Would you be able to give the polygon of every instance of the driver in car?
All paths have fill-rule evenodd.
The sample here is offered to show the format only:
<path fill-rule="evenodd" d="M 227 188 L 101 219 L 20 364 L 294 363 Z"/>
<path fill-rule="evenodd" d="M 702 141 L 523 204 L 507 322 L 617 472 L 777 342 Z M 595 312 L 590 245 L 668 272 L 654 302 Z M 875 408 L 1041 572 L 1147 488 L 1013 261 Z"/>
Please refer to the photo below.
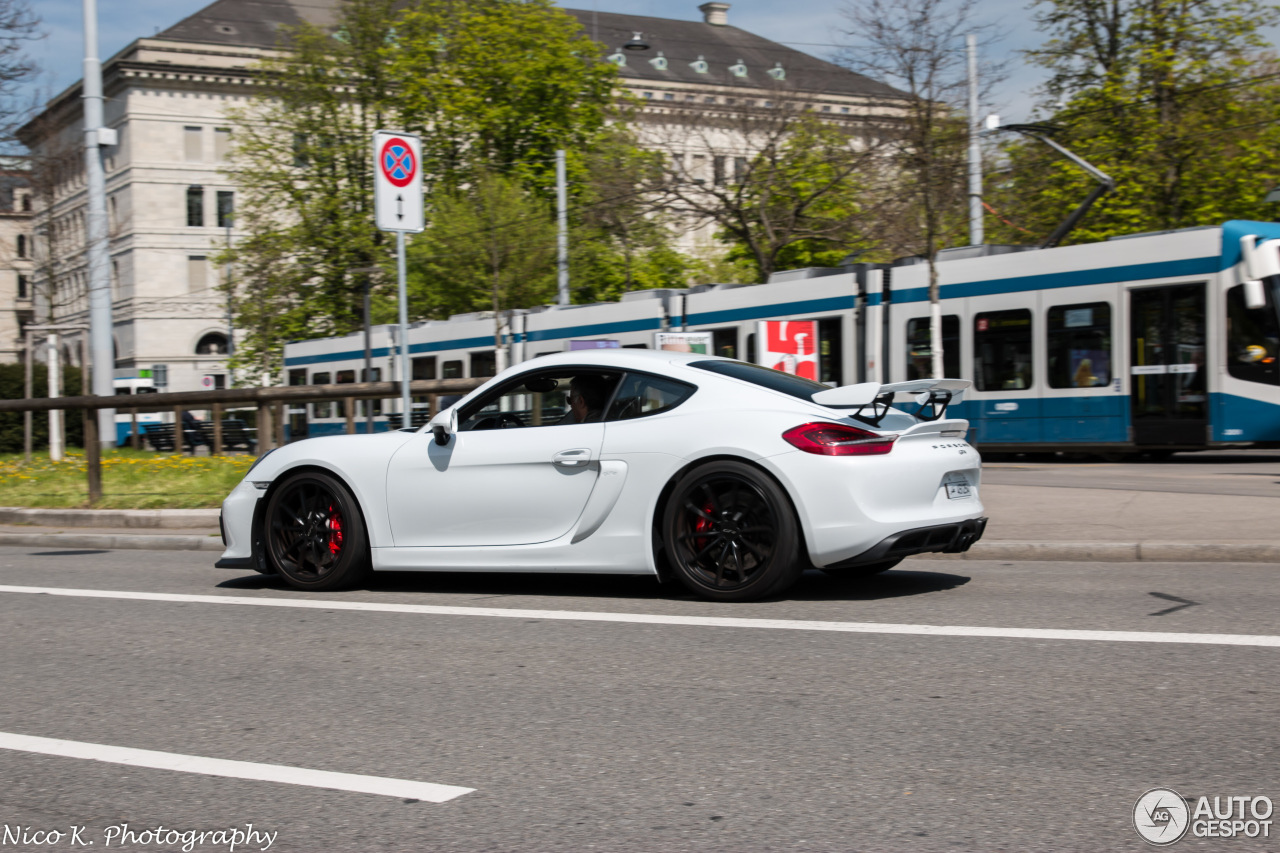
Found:
<path fill-rule="evenodd" d="M 603 420 L 603 410 L 608 398 L 610 387 L 609 381 L 602 377 L 592 375 L 576 376 L 571 382 L 568 400 L 570 410 L 560 423 L 580 423 L 599 422 Z"/>

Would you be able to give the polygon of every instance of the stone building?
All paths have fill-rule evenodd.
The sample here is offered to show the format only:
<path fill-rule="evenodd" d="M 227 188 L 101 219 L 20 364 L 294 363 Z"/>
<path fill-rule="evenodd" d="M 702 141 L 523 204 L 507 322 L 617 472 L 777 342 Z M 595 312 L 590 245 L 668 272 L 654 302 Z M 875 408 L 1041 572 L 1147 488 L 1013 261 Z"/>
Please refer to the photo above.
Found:
<path fill-rule="evenodd" d="M 32 229 L 33 209 L 28 165 L 25 158 L 0 158 L 0 305 L 5 307 L 0 312 L 0 362 L 14 362 L 21 359 L 24 345 L 22 327 L 32 321 L 32 256 L 34 249 Z"/>
<path fill-rule="evenodd" d="M 229 225 L 237 191 L 219 171 L 234 134 L 227 110 L 244 106 L 253 91 L 254 64 L 273 52 L 279 28 L 306 20 L 323 26 L 332 20 L 337 0 L 216 0 L 206 8 L 154 36 L 137 39 L 103 64 L 106 126 L 117 130 L 119 143 L 104 150 L 118 376 L 122 379 L 163 364 L 169 391 L 217 387 L 228 381 L 224 359 L 229 341 L 229 320 L 215 278 L 227 274 L 209 261 L 236 233 Z M 637 117 L 643 142 L 664 149 L 697 180 L 726 181 L 751 148 L 734 123 L 754 110 L 804 107 L 838 122 L 893 115 L 899 93 L 883 84 L 727 24 L 728 3 L 703 3 L 701 20 L 687 21 L 568 9 L 603 47 L 607 59 L 618 65 L 622 84 L 642 105 Z M 34 200 L 41 256 L 30 272 L 27 308 L 37 320 L 74 323 L 87 321 L 81 87 L 77 83 L 56 97 L 20 133 L 44 179 Z M 15 318 L 6 310 L 0 324 L 0 346 L 8 347 Z M 0 269 L 0 289 L 9 285 Z"/>

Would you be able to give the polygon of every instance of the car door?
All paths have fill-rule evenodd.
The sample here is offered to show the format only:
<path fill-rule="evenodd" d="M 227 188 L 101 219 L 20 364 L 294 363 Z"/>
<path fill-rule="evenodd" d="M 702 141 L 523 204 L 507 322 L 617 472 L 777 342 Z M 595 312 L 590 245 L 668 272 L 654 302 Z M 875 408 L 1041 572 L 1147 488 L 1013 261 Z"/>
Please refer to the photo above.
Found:
<path fill-rule="evenodd" d="M 604 425 L 600 414 L 619 376 L 588 369 L 560 368 L 522 374 L 459 411 L 459 426 L 446 445 L 438 445 L 429 431 L 418 434 L 391 458 L 387 481 L 388 509 L 395 547 L 526 545 L 554 540 L 570 531 L 581 514 L 598 477 Z M 569 405 L 570 390 L 587 385 L 599 402 L 580 423 Z"/>

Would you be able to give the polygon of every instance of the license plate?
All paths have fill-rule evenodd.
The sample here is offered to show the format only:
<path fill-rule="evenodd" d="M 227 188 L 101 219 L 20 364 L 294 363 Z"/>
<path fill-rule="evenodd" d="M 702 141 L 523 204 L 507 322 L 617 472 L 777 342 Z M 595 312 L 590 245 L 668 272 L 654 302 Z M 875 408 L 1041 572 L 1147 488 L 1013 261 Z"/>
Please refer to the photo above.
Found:
<path fill-rule="evenodd" d="M 945 482 L 948 499 L 959 499 L 968 498 L 972 496 L 971 488 L 968 482 Z"/>

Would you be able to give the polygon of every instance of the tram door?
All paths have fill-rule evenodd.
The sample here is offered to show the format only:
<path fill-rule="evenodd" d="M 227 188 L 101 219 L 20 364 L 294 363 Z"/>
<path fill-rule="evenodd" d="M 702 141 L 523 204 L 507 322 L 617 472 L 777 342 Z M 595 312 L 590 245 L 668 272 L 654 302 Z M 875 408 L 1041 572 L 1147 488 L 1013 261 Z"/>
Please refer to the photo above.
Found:
<path fill-rule="evenodd" d="M 1138 445 L 1204 445 L 1207 435 L 1208 409 L 1205 340 L 1205 289 L 1203 284 L 1138 289 L 1130 291 L 1131 345 L 1131 400 L 1134 443 Z"/>

